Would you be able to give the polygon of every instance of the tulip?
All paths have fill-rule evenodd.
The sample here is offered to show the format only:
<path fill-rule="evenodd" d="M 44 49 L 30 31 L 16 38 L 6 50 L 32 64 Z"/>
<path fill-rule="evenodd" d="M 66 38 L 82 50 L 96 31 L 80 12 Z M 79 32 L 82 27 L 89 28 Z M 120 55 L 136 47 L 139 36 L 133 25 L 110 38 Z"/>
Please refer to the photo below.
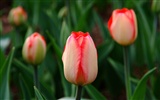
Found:
<path fill-rule="evenodd" d="M 137 23 L 136 16 L 133 10 L 131 10 L 133 9 L 129 10 L 125 8 L 121 9 L 117 9 L 113 11 L 112 15 L 109 20 L 108 24 L 108 28 L 112 37 L 115 41 L 121 45 L 125 46 L 129 45 L 133 43 L 137 37 Z"/>
<path fill-rule="evenodd" d="M 25 10 L 20 6 L 12 9 L 11 10 L 9 13 L 9 17 L 8 17 L 11 24 L 18 26 L 19 25 L 23 23 L 27 20 L 27 14 Z"/>
<path fill-rule="evenodd" d="M 97 75 L 98 68 L 97 63 L 97 53 L 96 48 L 93 41 L 88 32 L 84 33 L 79 31 L 80 32 L 72 32 L 70 36 L 68 37 L 65 48 L 63 54 L 62 59 L 64 67 L 64 74 L 66 79 L 70 82 L 77 85 L 82 86 L 93 82 L 95 79 Z"/>
<path fill-rule="evenodd" d="M 23 47 L 22 54 L 24 59 L 29 63 L 33 65 L 37 65 L 41 63 L 44 58 L 46 54 L 46 44 L 44 39 L 43 36 L 42 36 L 38 33 L 36 32 L 34 33 L 26 39 L 24 44 Z"/>

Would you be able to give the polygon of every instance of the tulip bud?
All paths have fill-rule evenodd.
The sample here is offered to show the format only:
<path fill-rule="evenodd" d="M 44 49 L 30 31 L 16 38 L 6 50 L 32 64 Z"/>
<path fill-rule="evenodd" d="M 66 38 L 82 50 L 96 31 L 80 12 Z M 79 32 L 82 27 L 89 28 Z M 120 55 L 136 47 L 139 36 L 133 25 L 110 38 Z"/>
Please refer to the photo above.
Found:
<path fill-rule="evenodd" d="M 66 44 L 65 49 L 63 53 L 62 59 L 64 67 L 64 74 L 66 79 L 70 82 L 77 85 L 81 85 L 82 86 L 93 82 L 95 79 L 97 75 L 98 68 L 97 61 L 97 51 L 93 41 L 88 32 L 85 33 L 81 32 L 72 32 L 70 36 L 68 38 Z"/>
<path fill-rule="evenodd" d="M 24 9 L 20 6 L 12 9 L 11 10 L 9 13 L 9 17 L 8 18 L 11 24 L 18 26 L 19 25 L 24 23 L 27 19 L 27 15 Z"/>
<path fill-rule="evenodd" d="M 121 45 L 127 46 L 128 45 L 132 44 L 134 42 L 137 37 L 137 23 L 136 16 L 133 10 L 131 10 L 133 9 L 129 10 L 125 8 L 121 9 L 117 9 L 113 11 L 112 15 L 109 20 L 108 24 L 108 28 L 112 37 L 115 41 Z"/>
<path fill-rule="evenodd" d="M 46 54 L 46 44 L 44 38 L 38 33 L 36 32 L 34 33 L 26 39 L 24 44 L 23 47 L 22 53 L 23 57 L 27 62 L 31 64 L 36 65 L 40 64 L 44 58 Z"/>

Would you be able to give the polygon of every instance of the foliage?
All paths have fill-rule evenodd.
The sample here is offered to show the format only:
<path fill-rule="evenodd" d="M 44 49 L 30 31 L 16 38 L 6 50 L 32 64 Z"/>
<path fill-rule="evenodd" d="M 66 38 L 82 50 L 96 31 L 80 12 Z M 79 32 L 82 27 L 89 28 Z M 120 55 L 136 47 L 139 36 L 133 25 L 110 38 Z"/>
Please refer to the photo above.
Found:
<path fill-rule="evenodd" d="M 28 19 L 26 23 L 20 26 L 13 26 L 13 29 L 9 32 L 3 33 L 4 29 L 2 20 L 0 23 L 0 95 L 0 99 L 23 99 L 30 100 L 36 98 L 41 99 L 54 100 L 62 98 L 75 97 L 76 88 L 65 79 L 63 71 L 63 66 L 61 58 L 66 40 L 72 31 L 78 31 L 89 32 L 96 45 L 98 53 L 98 75 L 95 81 L 90 85 L 84 87 L 83 89 L 82 98 L 87 99 L 101 100 L 110 99 L 126 99 L 125 90 L 125 84 L 123 66 L 123 56 L 122 47 L 113 41 L 109 33 L 107 26 L 107 22 L 111 14 L 114 9 L 126 7 L 135 11 L 138 23 L 138 36 L 136 42 L 130 46 L 129 51 L 130 69 L 131 75 L 130 79 L 132 84 L 132 98 L 133 100 L 137 99 L 146 100 L 160 99 L 159 93 L 160 93 L 160 45 L 160 14 L 152 12 L 151 5 L 150 6 L 151 1 L 143 0 L 95 0 L 47 0 L 12 0 L 10 9 L 21 5 L 25 9 L 28 15 Z M 33 84 L 33 70 L 32 66 L 25 62 L 22 57 L 22 46 L 27 36 L 31 35 L 34 31 L 40 32 L 45 38 L 47 45 L 47 53 L 43 63 L 40 64 L 38 68 L 39 72 L 38 76 L 39 76 L 40 87 L 38 90 Z M 0 12 L 0 17 L 5 12 L 3 8 Z"/>

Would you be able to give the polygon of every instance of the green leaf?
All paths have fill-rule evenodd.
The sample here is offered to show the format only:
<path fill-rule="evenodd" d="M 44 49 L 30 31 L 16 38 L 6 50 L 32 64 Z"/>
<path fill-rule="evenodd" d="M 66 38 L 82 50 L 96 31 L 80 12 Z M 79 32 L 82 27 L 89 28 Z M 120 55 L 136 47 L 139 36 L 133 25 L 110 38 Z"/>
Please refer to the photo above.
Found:
<path fill-rule="evenodd" d="M 24 82 L 27 82 L 24 84 L 28 86 L 25 87 L 30 87 L 28 89 L 32 97 L 33 96 L 34 96 L 33 82 L 33 71 L 31 66 L 28 66 L 22 63 L 22 62 L 15 58 L 14 60 L 13 58 L 13 63 L 15 66 L 15 67 L 23 77 Z M 23 82 L 22 79 L 21 81 Z"/>
<path fill-rule="evenodd" d="M 138 99 L 144 100 L 146 89 L 146 85 L 147 79 L 150 78 L 148 77 L 152 75 L 152 74 L 156 69 L 156 67 L 150 70 L 142 77 L 137 86 L 131 99 L 132 100 L 140 100 Z"/>
<path fill-rule="evenodd" d="M 50 32 L 46 32 L 50 40 L 55 51 L 58 57 L 61 58 L 62 54 L 62 50 L 60 48 L 57 44 L 55 40 L 49 33 Z"/>
<path fill-rule="evenodd" d="M 75 28 L 76 31 L 83 30 L 85 30 L 83 29 L 87 27 L 86 21 L 88 17 L 89 13 L 89 12 L 91 9 L 94 3 L 94 1 L 91 2 L 87 5 L 85 10 L 84 10 L 82 14 L 78 20 L 78 22 Z"/>
<path fill-rule="evenodd" d="M 105 25 L 103 21 L 97 13 L 97 12 L 94 11 L 93 14 L 94 19 L 97 24 L 98 24 L 100 31 L 100 32 L 102 35 L 105 40 L 107 37 L 110 37 L 109 33 L 107 29 L 107 25 Z"/>
<path fill-rule="evenodd" d="M 31 80 L 33 76 L 33 73 L 32 68 L 31 68 L 27 66 L 17 59 L 15 58 L 13 61 L 14 64 L 18 66 L 16 66 L 20 71 L 20 72 L 27 76 L 28 78 L 29 76 Z"/>
<path fill-rule="evenodd" d="M 70 35 L 70 31 L 68 27 L 68 26 L 65 21 L 63 21 L 60 35 L 60 40 L 62 48 L 63 48 L 69 35 Z"/>
<path fill-rule="evenodd" d="M 153 66 L 153 62 L 152 64 L 154 56 L 153 53 L 152 55 L 153 51 L 151 47 L 152 46 L 153 46 L 152 38 L 153 32 L 152 34 L 151 27 L 149 25 L 149 20 L 148 22 L 147 15 L 146 16 L 145 12 L 142 8 L 140 4 L 135 2 L 135 0 L 132 0 L 132 1 L 135 6 L 137 10 L 137 13 L 140 13 L 138 14 L 137 15 L 138 26 L 139 30 L 138 29 L 139 33 L 145 33 L 143 34 L 139 34 L 140 39 L 141 37 L 140 41 L 143 44 L 141 50 L 143 50 L 144 56 L 146 57 L 144 57 L 149 67 L 149 68 Z"/>
<path fill-rule="evenodd" d="M 41 83 L 40 86 L 41 87 L 40 90 L 41 90 L 43 95 L 44 95 L 47 100 L 50 100 L 52 97 L 52 100 L 56 100 L 55 95 L 55 90 L 52 89 L 56 87 L 52 85 L 48 85 L 47 82 L 41 81 L 39 82 Z M 52 80 L 51 79 L 51 81 L 52 81 Z"/>
<path fill-rule="evenodd" d="M 146 92 L 145 100 L 159 100 L 158 97 L 157 99 L 153 93 L 153 89 L 149 87 L 145 88 L 147 89 Z M 159 92 L 158 91 L 158 93 L 159 93 Z"/>
<path fill-rule="evenodd" d="M 117 9 L 121 8 L 123 3 L 122 0 L 118 1 L 111 0 L 113 5 L 113 9 Z"/>
<path fill-rule="evenodd" d="M 32 22 L 33 20 L 33 25 L 36 26 L 38 25 L 40 12 L 40 0 L 33 1 L 34 4 L 33 9 L 33 19 Z"/>
<path fill-rule="evenodd" d="M 95 87 L 90 84 L 86 86 L 85 87 L 86 91 L 89 93 L 90 97 L 92 97 L 93 100 L 107 100 Z"/>
<path fill-rule="evenodd" d="M 64 76 L 62 63 L 61 60 L 62 55 L 62 51 L 56 43 L 54 38 L 47 32 L 47 34 L 49 38 L 51 41 L 53 48 L 55 51 L 58 57 L 57 56 L 58 60 L 58 63 L 61 77 L 62 85 L 64 89 L 64 92 L 65 96 L 70 96 L 71 93 L 70 92 L 71 86 L 66 80 Z"/>
<path fill-rule="evenodd" d="M 26 81 L 25 81 L 23 76 L 20 74 L 19 77 L 19 81 L 22 92 L 24 100 L 31 100 L 31 95 L 29 91 L 29 87 L 27 86 Z"/>
<path fill-rule="evenodd" d="M 18 30 L 15 30 L 11 33 L 11 37 L 13 45 L 14 46 L 17 48 L 22 46 L 23 44 L 23 36 L 16 31 Z"/>
<path fill-rule="evenodd" d="M 11 65 L 14 53 L 15 48 L 13 47 L 9 55 L 5 61 L 5 62 L 0 70 L 0 97 L 1 95 L 0 99 L 7 100 L 11 99 L 10 98 L 9 82 L 9 78 L 11 77 L 9 77 Z"/>
<path fill-rule="evenodd" d="M 62 63 L 61 63 L 59 59 L 58 63 L 61 77 L 62 85 L 64 89 L 64 92 L 65 96 L 70 96 L 71 94 L 71 84 L 68 82 L 67 81 L 64 76 Z"/>
<path fill-rule="evenodd" d="M 160 90 L 160 73 L 156 78 L 155 76 L 155 80 L 153 90 L 155 97 L 156 95 L 157 100 L 160 100 L 160 94 L 159 96 Z"/>
<path fill-rule="evenodd" d="M 112 66 L 114 70 L 115 70 L 119 77 L 122 81 L 123 83 L 124 81 L 124 69 L 123 65 L 118 62 L 117 62 L 110 58 L 107 59 L 108 61 Z"/>
<path fill-rule="evenodd" d="M 6 59 L 4 54 L 0 48 L 0 68 L 2 68 L 2 66 Z"/>
<path fill-rule="evenodd" d="M 75 100 L 75 98 L 71 97 L 65 97 L 58 99 L 59 100 Z M 81 100 L 91 100 L 89 99 L 85 99 L 81 98 Z"/>
<path fill-rule="evenodd" d="M 106 40 L 104 43 L 99 46 L 98 45 L 97 51 L 98 49 L 98 59 L 100 63 L 112 50 L 114 46 L 114 42 L 109 40 Z"/>
<path fill-rule="evenodd" d="M 58 13 L 58 18 L 62 18 L 65 17 L 68 12 L 68 8 L 65 6 L 63 7 L 62 7 Z"/>
<path fill-rule="evenodd" d="M 34 86 L 34 90 L 37 98 L 39 100 L 46 100 L 44 98 L 37 88 Z"/>
<path fill-rule="evenodd" d="M 29 36 L 34 32 L 31 26 L 29 26 L 26 33 L 25 38 L 25 39 Z"/>

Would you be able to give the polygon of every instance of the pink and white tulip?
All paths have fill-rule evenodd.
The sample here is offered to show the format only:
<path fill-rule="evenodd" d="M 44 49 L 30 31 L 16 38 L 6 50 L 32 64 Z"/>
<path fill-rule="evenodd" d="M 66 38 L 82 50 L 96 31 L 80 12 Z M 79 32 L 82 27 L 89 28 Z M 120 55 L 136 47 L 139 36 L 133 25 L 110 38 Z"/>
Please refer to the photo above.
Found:
<path fill-rule="evenodd" d="M 81 85 L 82 86 L 93 82 L 96 78 L 98 70 L 97 59 L 97 51 L 93 41 L 88 32 L 84 33 L 79 31 L 80 32 L 72 32 L 70 36 L 68 38 L 66 44 L 65 49 L 63 53 L 62 59 L 64 67 L 64 74 L 66 79 L 70 82 L 77 85 Z"/>
<path fill-rule="evenodd" d="M 125 8 L 121 9 L 117 9 L 113 11 L 112 15 L 109 20 L 108 24 L 108 28 L 113 39 L 118 43 L 125 46 L 129 45 L 133 43 L 137 37 L 137 23 L 136 16 L 133 10 L 132 9 L 130 10 L 126 9 L 128 8 Z"/>
<path fill-rule="evenodd" d="M 43 37 L 44 36 L 42 36 L 38 33 L 36 32 L 34 33 L 26 39 L 24 44 L 23 46 L 22 53 L 23 57 L 27 62 L 31 64 L 36 65 L 40 64 L 44 58 L 46 54 L 46 43 Z"/>

